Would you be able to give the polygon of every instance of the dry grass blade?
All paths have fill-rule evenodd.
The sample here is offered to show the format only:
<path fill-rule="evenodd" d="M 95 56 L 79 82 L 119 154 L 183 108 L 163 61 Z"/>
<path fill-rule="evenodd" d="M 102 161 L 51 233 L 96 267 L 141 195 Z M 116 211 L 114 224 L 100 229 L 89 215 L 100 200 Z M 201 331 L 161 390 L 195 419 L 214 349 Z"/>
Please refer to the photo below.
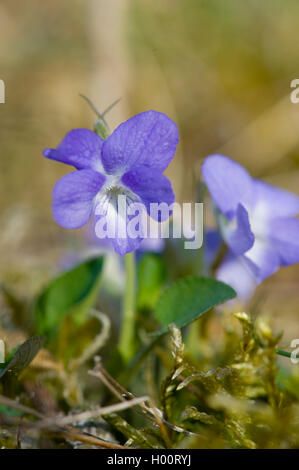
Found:
<path fill-rule="evenodd" d="M 76 414 L 71 415 L 60 418 L 60 417 L 48 419 L 40 423 L 40 426 L 47 426 L 50 424 L 62 426 L 78 422 L 85 422 L 92 419 L 105 415 L 122 411 L 129 408 L 133 407 L 148 400 L 147 396 L 136 398 L 112 405 L 83 412 Z"/>
<path fill-rule="evenodd" d="M 73 431 L 66 431 L 58 432 L 57 434 L 62 436 L 62 437 L 86 443 L 93 446 L 98 446 L 103 448 L 116 449 L 126 449 L 129 447 L 124 446 L 104 440 L 92 435 L 80 433 L 75 430 Z"/>
<path fill-rule="evenodd" d="M 99 320 L 102 325 L 101 331 L 95 338 L 91 344 L 85 349 L 83 354 L 78 359 L 74 359 L 70 361 L 69 368 L 71 371 L 76 369 L 89 359 L 96 354 L 96 352 L 104 346 L 109 336 L 110 331 L 111 323 L 108 317 L 101 312 L 92 309 L 90 313 Z"/>
<path fill-rule="evenodd" d="M 36 417 L 40 419 L 44 419 L 44 415 L 31 408 L 21 404 L 2 395 L 0 395 L 0 404 L 4 406 L 12 408 L 16 410 Z"/>
<path fill-rule="evenodd" d="M 76 429 L 65 425 L 61 425 L 57 420 L 49 419 L 44 415 L 31 408 L 21 404 L 2 395 L 0 395 L 0 404 L 30 415 L 42 420 L 39 422 L 32 422 L 26 421 L 20 422 L 20 418 L 8 417 L 2 417 L 0 414 L 1 421 L 5 422 L 6 424 L 15 426 L 17 425 L 23 428 L 32 427 L 37 429 L 46 428 L 52 431 L 57 435 L 60 435 L 65 438 L 75 440 L 86 443 L 90 445 L 114 449 L 123 449 L 128 448 L 118 444 L 106 441 L 90 434 L 79 433 Z"/>
<path fill-rule="evenodd" d="M 146 417 L 148 419 L 155 425 L 160 428 L 166 444 L 169 445 L 169 439 L 165 435 L 166 430 L 161 428 L 161 424 L 166 426 L 170 429 L 176 432 L 184 434 L 190 436 L 203 438 L 204 436 L 192 432 L 168 422 L 163 416 L 162 412 L 156 406 L 152 406 L 152 402 L 148 400 L 151 407 L 146 406 L 144 402 L 138 403 L 142 410 L 139 413 Z M 111 392 L 123 402 L 136 398 L 129 392 L 120 384 L 104 369 L 99 360 L 98 359 L 95 370 L 88 371 L 89 375 L 99 378 L 107 387 Z M 138 409 L 136 412 L 138 413 Z"/>

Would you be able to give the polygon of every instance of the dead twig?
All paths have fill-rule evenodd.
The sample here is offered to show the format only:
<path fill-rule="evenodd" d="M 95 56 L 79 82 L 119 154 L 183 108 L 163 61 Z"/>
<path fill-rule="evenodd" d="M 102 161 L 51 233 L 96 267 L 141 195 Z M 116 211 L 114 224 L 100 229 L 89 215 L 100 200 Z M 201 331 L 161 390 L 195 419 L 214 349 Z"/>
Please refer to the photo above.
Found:
<path fill-rule="evenodd" d="M 95 338 L 89 346 L 85 349 L 83 354 L 79 358 L 71 360 L 69 366 L 69 370 L 72 371 L 76 369 L 89 359 L 96 354 L 96 352 L 104 346 L 109 336 L 110 331 L 111 323 L 107 315 L 94 309 L 92 309 L 90 313 L 93 316 L 97 318 L 102 325 L 101 331 Z"/>
<path fill-rule="evenodd" d="M 87 373 L 90 375 L 99 378 L 107 387 L 111 392 L 113 394 L 123 402 L 136 398 L 120 384 L 105 370 L 101 364 L 100 360 L 98 359 L 95 370 L 92 370 Z M 164 419 L 163 414 L 156 406 L 149 407 L 143 402 L 138 404 L 141 409 L 141 413 L 136 410 L 137 414 L 141 414 L 151 421 L 155 425 L 160 428 L 162 433 L 161 424 L 162 423 L 166 426 L 172 430 L 190 436 L 195 437 L 206 438 L 198 433 L 194 433 L 171 423 Z M 168 434 L 165 442 L 168 446 L 169 442 Z M 165 437 L 165 429 L 162 436 Z M 151 406 L 153 404 L 148 400 Z M 157 421 L 157 416 L 160 418 Z"/>
<path fill-rule="evenodd" d="M 51 431 L 55 433 L 55 435 L 60 435 L 66 438 L 76 440 L 101 447 L 108 448 L 125 449 L 129 447 L 124 446 L 104 440 L 96 436 L 90 434 L 78 432 L 74 427 L 60 425 L 53 420 L 31 408 L 21 404 L 2 395 L 0 395 L 0 404 L 30 415 L 35 417 L 41 420 L 41 422 L 32 422 L 26 421 L 20 422 L 20 418 L 1 416 L 1 421 L 9 425 L 24 427 L 32 427 L 36 429 L 41 429 L 41 427 L 47 428 Z"/>
<path fill-rule="evenodd" d="M 55 418 L 47 419 L 39 423 L 41 427 L 50 425 L 55 424 L 59 426 L 63 426 L 77 422 L 86 422 L 91 419 L 117 412 L 133 407 L 139 404 L 148 400 L 148 396 L 136 398 L 112 405 L 83 412 L 76 414 L 69 415 L 61 418 L 57 417 Z"/>

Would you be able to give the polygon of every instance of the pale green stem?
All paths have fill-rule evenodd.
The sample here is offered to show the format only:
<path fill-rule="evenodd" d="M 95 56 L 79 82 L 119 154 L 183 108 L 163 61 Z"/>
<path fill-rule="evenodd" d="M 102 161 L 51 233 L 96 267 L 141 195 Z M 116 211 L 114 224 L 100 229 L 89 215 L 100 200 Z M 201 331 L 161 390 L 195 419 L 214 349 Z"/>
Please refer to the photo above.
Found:
<path fill-rule="evenodd" d="M 123 300 L 123 309 L 122 324 L 119 341 L 119 351 L 126 362 L 130 360 L 134 354 L 135 350 L 136 318 L 136 271 L 135 258 L 134 251 L 125 255 L 125 270 L 126 274 L 125 289 Z"/>
<path fill-rule="evenodd" d="M 185 347 L 189 354 L 195 357 L 197 357 L 200 346 L 200 326 L 199 322 L 202 322 L 202 318 L 197 320 L 196 320 L 189 325 L 187 332 L 185 343 Z M 199 267 L 198 272 L 199 275 L 202 275 L 203 269 L 203 252 L 204 248 L 202 247 L 197 251 L 196 255 L 197 266 Z"/>

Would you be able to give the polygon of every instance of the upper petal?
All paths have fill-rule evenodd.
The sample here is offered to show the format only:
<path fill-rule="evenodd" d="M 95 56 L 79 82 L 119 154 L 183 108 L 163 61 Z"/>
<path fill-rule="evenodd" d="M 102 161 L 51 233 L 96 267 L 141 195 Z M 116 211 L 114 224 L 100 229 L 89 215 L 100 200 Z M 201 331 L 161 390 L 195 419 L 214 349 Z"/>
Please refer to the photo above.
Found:
<path fill-rule="evenodd" d="M 271 233 L 269 236 L 272 245 L 275 249 L 280 257 L 280 261 L 281 265 L 285 266 L 297 263 L 299 262 L 299 219 L 293 218 L 278 218 L 271 220 L 270 225 L 271 229 Z"/>
<path fill-rule="evenodd" d="M 102 160 L 105 171 L 109 174 L 123 174 L 132 168 L 134 164 L 147 166 L 163 172 L 167 167 L 174 156 L 179 138 L 177 127 L 175 123 L 168 117 L 162 113 L 154 111 L 146 111 L 135 116 L 120 125 L 105 142 L 103 146 Z"/>
<path fill-rule="evenodd" d="M 252 180 L 248 172 L 238 163 L 223 155 L 211 155 L 204 160 L 202 167 L 202 172 L 203 178 L 216 205 L 228 218 L 232 218 L 236 211 L 239 203 L 240 203 L 247 208 L 251 207 L 253 200 Z"/>
<path fill-rule="evenodd" d="M 291 217 L 299 214 L 299 197 L 292 193 L 257 179 L 253 180 L 253 185 L 255 198 L 254 211 L 257 217 L 267 219 L 279 217 Z"/>
<path fill-rule="evenodd" d="M 98 171 L 102 171 L 101 154 L 102 147 L 104 140 L 89 129 L 76 129 L 69 131 L 56 149 L 45 149 L 42 154 L 47 158 L 71 165 L 80 170 L 89 168 Z"/>
<path fill-rule="evenodd" d="M 105 181 L 105 176 L 100 173 L 89 170 L 81 170 L 79 171 L 75 171 L 64 176 L 57 182 L 53 190 L 53 204 L 52 206 L 54 218 L 59 225 L 70 229 L 79 228 L 87 222 L 90 216 L 92 208 L 92 203 L 93 199 L 100 189 Z"/>
<path fill-rule="evenodd" d="M 121 182 L 139 196 L 146 207 L 148 214 L 159 221 L 162 221 L 168 219 L 171 213 L 171 206 L 175 200 L 175 197 L 170 180 L 158 170 L 146 167 L 146 166 L 134 167 L 131 171 L 124 174 Z M 150 210 L 152 202 L 157 204 L 164 203 L 170 207 L 168 213 L 166 206 L 164 211 L 162 210 L 155 214 Z"/>

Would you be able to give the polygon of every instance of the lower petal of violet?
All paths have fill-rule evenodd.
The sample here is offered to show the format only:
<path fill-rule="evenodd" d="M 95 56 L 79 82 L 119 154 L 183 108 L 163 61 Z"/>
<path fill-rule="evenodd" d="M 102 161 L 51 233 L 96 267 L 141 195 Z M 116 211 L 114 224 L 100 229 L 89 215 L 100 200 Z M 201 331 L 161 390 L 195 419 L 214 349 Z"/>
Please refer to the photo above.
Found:
<path fill-rule="evenodd" d="M 268 277 L 276 272 L 279 268 L 280 262 L 278 254 L 275 249 L 268 240 L 256 239 L 254 244 L 252 248 L 242 256 L 245 262 L 249 268 L 257 282 L 259 283 Z"/>
<path fill-rule="evenodd" d="M 119 194 L 105 194 L 95 208 L 95 215 L 96 219 L 95 228 L 95 236 L 102 240 L 109 240 L 115 251 L 121 255 L 128 253 L 137 249 L 146 234 L 146 225 L 147 215 L 143 205 L 140 202 L 139 198 L 131 193 L 131 197 L 127 197 L 126 191 L 121 195 L 126 196 L 124 200 L 124 207 L 120 206 Z"/>
<path fill-rule="evenodd" d="M 216 274 L 217 279 L 222 281 L 228 284 L 233 287 L 236 291 L 239 298 L 245 302 L 247 302 L 253 294 L 257 286 L 257 283 L 252 273 L 248 267 L 244 262 L 243 257 L 236 257 L 233 253 L 229 253 L 225 258 L 219 267 Z"/>

